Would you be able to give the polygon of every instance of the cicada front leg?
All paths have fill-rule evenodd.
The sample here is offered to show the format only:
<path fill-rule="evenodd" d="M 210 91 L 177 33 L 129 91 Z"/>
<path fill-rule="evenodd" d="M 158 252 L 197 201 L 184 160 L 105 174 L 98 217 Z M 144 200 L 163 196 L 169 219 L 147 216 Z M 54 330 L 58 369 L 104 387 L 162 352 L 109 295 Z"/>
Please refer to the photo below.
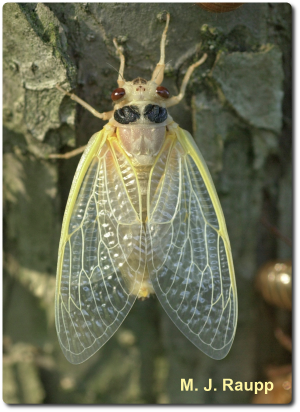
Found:
<path fill-rule="evenodd" d="M 109 120 L 113 116 L 114 110 L 109 111 L 101 113 L 96 110 L 90 105 L 76 95 L 65 90 L 61 86 L 57 84 L 56 87 L 59 91 L 68 96 L 77 103 L 79 104 L 95 116 L 103 120 Z M 117 44 L 116 38 L 113 42 L 120 60 L 119 76 L 117 81 L 120 88 L 125 83 L 124 76 L 123 78 L 125 63 L 125 57 L 123 53 L 123 48 Z M 64 154 L 53 154 L 49 155 L 49 158 L 53 158 L 68 159 L 80 154 L 86 149 L 86 145 Z"/>
<path fill-rule="evenodd" d="M 66 95 L 68 95 L 71 99 L 75 101 L 86 109 L 94 115 L 94 116 L 99 118 L 103 120 L 109 120 L 111 117 L 113 113 L 113 111 L 105 112 L 101 113 L 97 111 L 91 106 L 83 100 L 74 94 L 66 91 L 58 85 L 56 85 L 56 88 L 60 91 Z"/>
<path fill-rule="evenodd" d="M 68 96 L 77 103 L 79 104 L 95 116 L 103 120 L 108 120 L 112 117 L 113 113 L 113 110 L 108 112 L 105 112 L 101 113 L 94 109 L 93 107 L 83 100 L 76 95 L 65 90 L 60 86 L 57 83 L 56 87 L 59 91 Z M 49 158 L 53 159 L 57 158 L 62 159 L 68 159 L 73 157 L 84 152 L 86 145 L 85 145 L 64 154 L 51 154 L 50 153 Z"/>
<path fill-rule="evenodd" d="M 200 60 L 190 66 L 187 71 L 182 82 L 182 83 L 179 94 L 176 96 L 171 97 L 166 103 L 166 107 L 170 107 L 175 105 L 179 103 L 183 98 L 185 94 L 186 88 L 190 78 L 194 70 L 199 66 L 204 63 L 207 58 L 207 55 L 208 54 L 204 53 Z"/>

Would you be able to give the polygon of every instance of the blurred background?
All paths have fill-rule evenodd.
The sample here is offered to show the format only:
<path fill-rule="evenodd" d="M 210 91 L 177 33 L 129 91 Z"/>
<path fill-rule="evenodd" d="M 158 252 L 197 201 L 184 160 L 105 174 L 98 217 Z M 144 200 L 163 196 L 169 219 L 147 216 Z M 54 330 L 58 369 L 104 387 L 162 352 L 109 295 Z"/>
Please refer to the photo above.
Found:
<path fill-rule="evenodd" d="M 292 11 L 288 3 L 244 3 L 229 12 L 225 5 L 185 3 L 6 3 L 3 8 L 4 132 L 3 182 L 4 218 L 3 345 L 3 400 L 12 404 L 128 404 L 149 403 L 182 404 L 289 403 L 291 398 L 291 327 L 292 189 L 292 122 L 291 117 Z M 138 301 L 118 331 L 104 347 L 85 363 L 76 366 L 67 362 L 59 347 L 54 324 L 54 299 L 57 252 L 63 213 L 70 187 L 80 156 L 67 160 L 48 159 L 49 154 L 66 152 L 83 145 L 104 123 L 57 91 L 56 82 L 71 90 L 101 112 L 111 109 L 110 93 L 116 88 L 117 73 L 109 64 L 117 68 L 120 64 L 111 40 L 115 37 L 124 48 L 126 60 L 125 77 L 128 81 L 139 76 L 149 79 L 158 60 L 160 39 L 165 23 L 165 11 L 170 11 L 171 17 L 166 53 L 167 66 L 164 84 L 172 94 L 177 94 L 184 74 L 190 64 L 207 52 L 208 60 L 193 73 L 184 102 L 170 110 L 175 121 L 192 133 L 211 171 L 223 209 L 231 242 L 239 297 L 239 316 L 236 337 L 229 355 L 221 361 L 212 360 L 202 353 L 182 335 L 163 311 L 155 297 L 143 302 Z M 272 381 L 276 387 L 268 396 L 247 391 L 222 391 L 222 378 L 245 382 Z M 181 392 L 181 379 L 192 379 L 199 388 L 198 392 Z M 219 391 L 205 392 L 202 388 L 207 385 L 211 378 Z"/>

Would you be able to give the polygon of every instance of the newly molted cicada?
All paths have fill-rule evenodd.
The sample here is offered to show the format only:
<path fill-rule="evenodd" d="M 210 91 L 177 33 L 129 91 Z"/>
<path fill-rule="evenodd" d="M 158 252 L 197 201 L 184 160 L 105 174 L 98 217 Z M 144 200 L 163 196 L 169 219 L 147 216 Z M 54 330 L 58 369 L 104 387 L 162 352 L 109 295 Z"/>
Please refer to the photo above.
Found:
<path fill-rule="evenodd" d="M 206 55 L 188 69 L 178 95 L 170 97 L 167 89 L 161 85 L 164 75 L 165 45 L 169 14 L 161 42 L 161 56 L 150 81 L 139 78 L 129 82 L 125 81 L 123 76 L 125 60 L 121 47 L 114 41 L 121 62 L 118 80 L 118 88 L 111 93 L 115 110 L 105 113 L 99 113 L 77 97 L 65 92 L 97 116 L 108 121 L 101 131 L 93 135 L 84 151 L 76 172 L 65 211 L 59 249 L 56 296 L 56 327 L 62 350 L 69 361 L 77 365 L 89 358 L 111 338 L 126 317 L 136 298 L 145 298 L 154 292 L 168 315 L 187 338 L 211 358 L 220 359 L 226 356 L 233 342 L 237 319 L 237 296 L 230 245 L 222 210 L 211 177 L 200 152 L 189 133 L 183 130 L 173 120 L 166 109 L 176 104 L 183 98 L 188 81 L 194 69 L 206 59 Z"/>

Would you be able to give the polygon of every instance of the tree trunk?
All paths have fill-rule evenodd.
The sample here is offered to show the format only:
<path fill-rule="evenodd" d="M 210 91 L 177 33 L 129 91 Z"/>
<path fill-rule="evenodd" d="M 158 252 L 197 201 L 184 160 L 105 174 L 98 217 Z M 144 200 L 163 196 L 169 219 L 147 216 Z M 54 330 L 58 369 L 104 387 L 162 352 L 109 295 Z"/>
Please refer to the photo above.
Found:
<path fill-rule="evenodd" d="M 254 288 L 254 279 L 259 267 L 271 259 L 291 259 L 292 250 L 286 237 L 292 239 L 291 71 L 291 6 L 287 4 L 248 3 L 229 13 L 211 13 L 192 3 L 6 3 L 3 8 L 4 128 L 4 377 L 4 401 L 8 403 L 90 404 L 133 403 L 210 404 L 249 403 L 254 392 L 222 390 L 223 378 L 246 382 L 265 380 L 264 367 L 271 363 L 280 365 L 289 361 L 289 355 L 274 338 L 274 324 L 290 323 L 290 313 L 266 305 Z M 125 77 L 128 81 L 138 76 L 148 79 L 159 58 L 159 44 L 164 25 L 163 10 L 169 11 L 171 16 L 166 52 L 167 67 L 164 84 L 173 95 L 177 94 L 187 67 L 206 51 L 209 57 L 204 65 L 194 71 L 184 102 L 169 110 L 174 120 L 192 133 L 211 171 L 224 212 L 233 253 L 239 299 L 239 319 L 236 337 L 230 353 L 224 360 L 215 361 L 203 354 L 181 334 L 161 308 L 156 298 L 137 302 L 117 333 L 100 351 L 85 363 L 77 366 L 68 363 L 59 348 L 54 325 L 54 298 L 57 252 L 63 212 L 79 157 L 59 161 L 48 158 L 51 153 L 66 152 L 85 144 L 105 123 L 56 90 L 56 84 L 74 92 L 100 112 L 111 110 L 110 93 L 115 89 L 119 62 L 112 41 L 115 36 L 124 49 L 126 58 Z M 198 391 L 181 391 L 181 379 L 193 379 Z M 211 378 L 217 391 L 203 391 Z"/>

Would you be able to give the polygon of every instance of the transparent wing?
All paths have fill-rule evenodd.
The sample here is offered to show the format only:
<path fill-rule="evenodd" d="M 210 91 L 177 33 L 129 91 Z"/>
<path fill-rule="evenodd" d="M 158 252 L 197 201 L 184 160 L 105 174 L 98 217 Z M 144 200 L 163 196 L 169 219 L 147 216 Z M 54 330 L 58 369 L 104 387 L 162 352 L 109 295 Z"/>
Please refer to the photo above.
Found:
<path fill-rule="evenodd" d="M 140 218 L 140 196 L 136 177 L 125 155 L 114 140 L 107 141 L 107 132 L 102 131 L 93 138 L 86 150 L 76 172 L 65 214 L 59 250 L 56 298 L 56 325 L 59 339 L 63 352 L 69 361 L 76 364 L 84 361 L 96 352 L 116 331 L 128 313 L 135 300 L 143 276 L 145 264 L 144 233 Z"/>
<path fill-rule="evenodd" d="M 204 161 L 191 136 L 186 132 L 178 128 L 174 134 L 169 136 L 159 158 L 153 168 L 149 181 L 148 218 L 147 233 L 148 250 L 147 263 L 154 289 L 162 305 L 177 327 L 201 350 L 214 359 L 221 359 L 226 356 L 232 344 L 235 332 L 237 319 L 237 294 L 229 240 L 221 207 L 212 181 Z"/>

